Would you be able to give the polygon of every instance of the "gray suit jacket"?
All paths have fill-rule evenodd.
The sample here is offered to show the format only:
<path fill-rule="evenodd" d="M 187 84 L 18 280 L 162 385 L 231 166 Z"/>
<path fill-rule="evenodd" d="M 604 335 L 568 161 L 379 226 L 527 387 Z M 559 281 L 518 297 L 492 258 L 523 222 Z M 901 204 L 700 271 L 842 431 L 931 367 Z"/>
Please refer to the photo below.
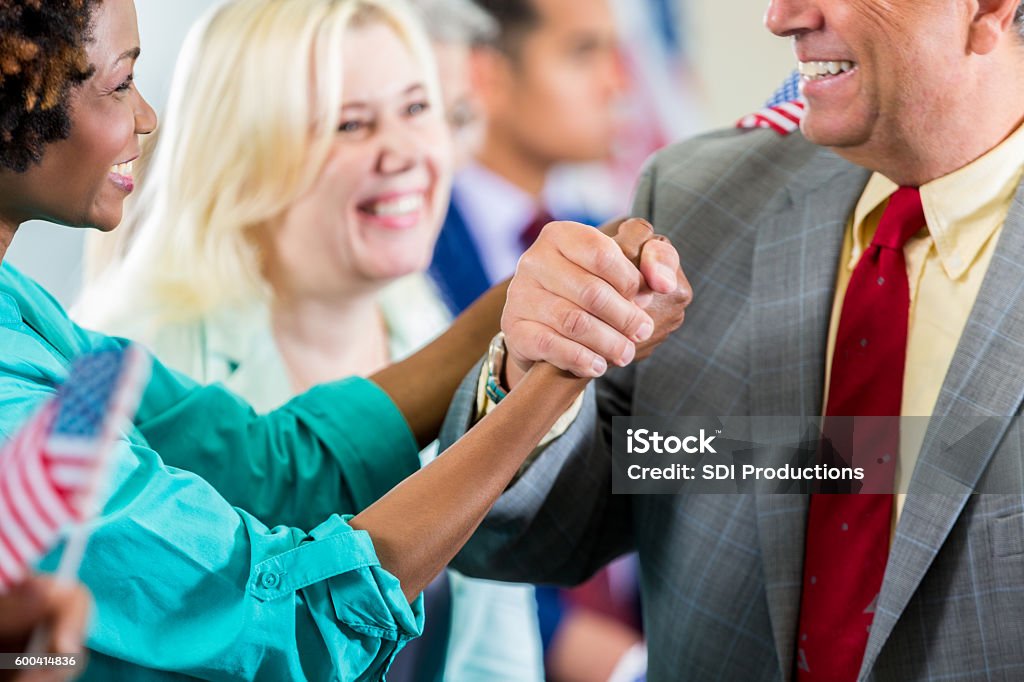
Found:
<path fill-rule="evenodd" d="M 634 548 L 639 552 L 651 681 L 793 679 L 808 498 L 797 495 L 610 495 L 610 417 L 617 415 L 821 415 L 827 333 L 843 231 L 870 174 L 796 135 L 784 139 L 768 131 L 726 131 L 674 146 L 654 157 L 639 189 L 636 210 L 675 242 L 696 295 L 685 323 L 646 363 L 610 373 L 590 389 L 581 416 L 503 497 L 457 561 L 460 571 L 499 579 L 567 584 L 580 582 L 614 556 Z M 944 382 L 933 421 L 910 482 L 909 496 L 898 524 L 861 672 L 866 680 L 1024 680 L 1024 489 L 1019 432 L 999 419 L 992 428 L 970 431 L 957 417 L 1019 415 L 1024 388 L 1024 186 L 1016 196 L 995 255 Z M 475 389 L 475 372 L 463 385 L 450 412 L 443 439 L 449 442 L 467 430 Z M 1013 494 L 971 495 L 974 487 L 993 475 Z M 969 437 L 969 455 L 952 455 L 946 444 Z"/>

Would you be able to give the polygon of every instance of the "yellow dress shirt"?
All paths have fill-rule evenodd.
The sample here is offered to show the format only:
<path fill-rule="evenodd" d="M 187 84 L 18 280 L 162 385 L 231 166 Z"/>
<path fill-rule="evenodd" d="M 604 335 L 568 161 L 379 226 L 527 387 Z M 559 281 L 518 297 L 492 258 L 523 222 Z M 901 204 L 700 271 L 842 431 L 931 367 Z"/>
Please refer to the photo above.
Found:
<path fill-rule="evenodd" d="M 991 151 L 963 168 L 923 185 L 920 189 L 928 228 L 909 240 L 904 249 L 910 290 L 908 340 L 901 411 L 903 417 L 930 417 L 963 330 L 986 273 L 1024 169 L 1024 126 Z M 843 300 L 853 269 L 876 231 L 882 212 L 897 185 L 877 172 L 870 178 L 847 227 L 838 273 L 827 347 L 825 394 L 827 400 L 834 347 Z M 917 460 L 928 419 L 904 419 L 901 430 L 900 456 L 897 468 L 896 490 L 905 490 Z M 895 520 L 902 511 L 904 495 L 897 495 Z"/>

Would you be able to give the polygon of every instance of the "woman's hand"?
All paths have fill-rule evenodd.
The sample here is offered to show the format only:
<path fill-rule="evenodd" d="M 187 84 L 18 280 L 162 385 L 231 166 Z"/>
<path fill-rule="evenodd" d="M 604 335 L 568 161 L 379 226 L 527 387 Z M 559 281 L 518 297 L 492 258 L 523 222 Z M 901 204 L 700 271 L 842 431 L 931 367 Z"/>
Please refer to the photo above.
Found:
<path fill-rule="evenodd" d="M 41 626 L 48 634 L 44 651 L 31 653 L 42 655 L 75 656 L 79 662 L 74 668 L 42 668 L 19 671 L 0 671 L 0 680 L 22 682 L 64 680 L 85 669 L 81 662 L 84 655 L 83 641 L 92 603 L 88 592 L 81 585 L 64 583 L 48 576 L 33 576 L 14 587 L 11 591 L 0 596 L 0 653 L 25 653 L 32 633 Z"/>
<path fill-rule="evenodd" d="M 624 253 L 643 275 L 644 281 L 635 300 L 653 319 L 655 330 L 651 337 L 637 344 L 634 361 L 645 359 L 684 322 L 686 309 L 692 300 L 692 289 L 679 264 L 678 254 L 667 237 L 655 234 L 652 226 L 647 221 L 640 219 L 631 219 L 608 224 L 619 223 L 611 234 Z M 658 291 L 651 286 L 651 282 L 657 283 Z"/>

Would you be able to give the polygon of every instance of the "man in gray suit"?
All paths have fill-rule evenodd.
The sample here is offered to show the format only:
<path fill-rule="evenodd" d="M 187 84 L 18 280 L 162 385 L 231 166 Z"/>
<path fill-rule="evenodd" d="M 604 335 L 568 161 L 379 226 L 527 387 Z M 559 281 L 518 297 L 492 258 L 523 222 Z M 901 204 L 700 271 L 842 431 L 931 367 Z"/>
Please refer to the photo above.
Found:
<path fill-rule="evenodd" d="M 1024 489 L 1020 432 L 1002 418 L 1021 414 L 1024 386 L 1024 8 L 1020 0 L 772 0 L 765 21 L 775 34 L 793 39 L 808 106 L 801 133 L 782 137 L 771 131 L 722 131 L 667 149 L 652 160 L 638 190 L 635 213 L 650 220 L 676 247 L 695 294 L 685 323 L 643 364 L 612 368 L 586 392 L 579 414 L 506 493 L 456 563 L 469 574 L 519 581 L 578 583 L 613 557 L 634 548 L 640 553 L 650 680 L 1024 680 Z M 610 422 L 615 415 L 825 415 L 830 380 L 844 365 L 834 354 L 863 254 L 880 253 L 874 240 L 899 185 L 919 195 L 928 229 L 909 235 L 895 250 L 910 293 L 899 414 L 934 416 L 910 466 L 905 462 L 909 493 L 893 507 L 894 532 L 876 538 L 886 560 L 879 594 L 864 610 L 873 616 L 852 671 L 835 664 L 826 650 L 805 651 L 803 624 L 816 576 L 804 573 L 805 560 L 821 548 L 808 540 L 813 497 L 801 495 L 611 495 Z M 571 224 L 551 224 L 519 265 L 503 320 L 508 361 L 493 370 L 511 386 L 533 361 L 546 360 L 581 373 L 632 359 L 632 340 L 620 334 L 627 301 L 599 279 L 612 280 L 599 261 L 565 273 L 561 291 L 542 291 L 534 282 L 541 252 L 559 240 L 600 239 Z M 477 420 L 477 375 L 470 375 L 452 407 L 446 429 L 449 441 Z M 838 661 L 850 645 L 836 640 L 830 648 Z M 973 417 L 993 417 L 983 429 L 966 426 Z M 1002 494 L 971 494 L 994 481 Z"/>

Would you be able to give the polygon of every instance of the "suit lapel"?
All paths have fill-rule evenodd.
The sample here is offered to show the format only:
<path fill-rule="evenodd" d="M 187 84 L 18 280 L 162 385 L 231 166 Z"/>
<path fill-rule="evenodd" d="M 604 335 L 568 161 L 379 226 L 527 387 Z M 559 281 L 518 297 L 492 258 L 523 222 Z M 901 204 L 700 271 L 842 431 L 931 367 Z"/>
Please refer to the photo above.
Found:
<path fill-rule="evenodd" d="M 870 174 L 821 149 L 787 185 L 787 191 L 774 198 L 781 203 L 764 211 L 770 218 L 759 225 L 752 279 L 751 416 L 790 416 L 821 414 L 827 336 L 834 296 L 836 273 L 846 226 Z M 757 521 L 769 612 L 783 676 L 788 681 L 793 669 L 800 598 L 807 506 L 806 495 L 756 495 Z"/>
<path fill-rule="evenodd" d="M 992 420 L 979 427 L 981 417 L 1017 415 L 1024 395 L 1024 346 L 1024 268 L 1018 255 L 1024 252 L 1024 183 L 1013 202 L 994 255 L 948 371 L 914 471 L 891 551 L 861 674 L 867 674 L 956 521 L 1005 434 L 1009 420 Z M 948 447 L 967 441 L 970 447 Z"/>
<path fill-rule="evenodd" d="M 441 291 L 446 303 L 453 314 L 459 314 L 489 288 L 490 282 L 483 266 L 479 250 L 457 205 L 457 190 L 453 190 L 453 195 L 445 221 L 436 244 L 429 272 Z"/>

